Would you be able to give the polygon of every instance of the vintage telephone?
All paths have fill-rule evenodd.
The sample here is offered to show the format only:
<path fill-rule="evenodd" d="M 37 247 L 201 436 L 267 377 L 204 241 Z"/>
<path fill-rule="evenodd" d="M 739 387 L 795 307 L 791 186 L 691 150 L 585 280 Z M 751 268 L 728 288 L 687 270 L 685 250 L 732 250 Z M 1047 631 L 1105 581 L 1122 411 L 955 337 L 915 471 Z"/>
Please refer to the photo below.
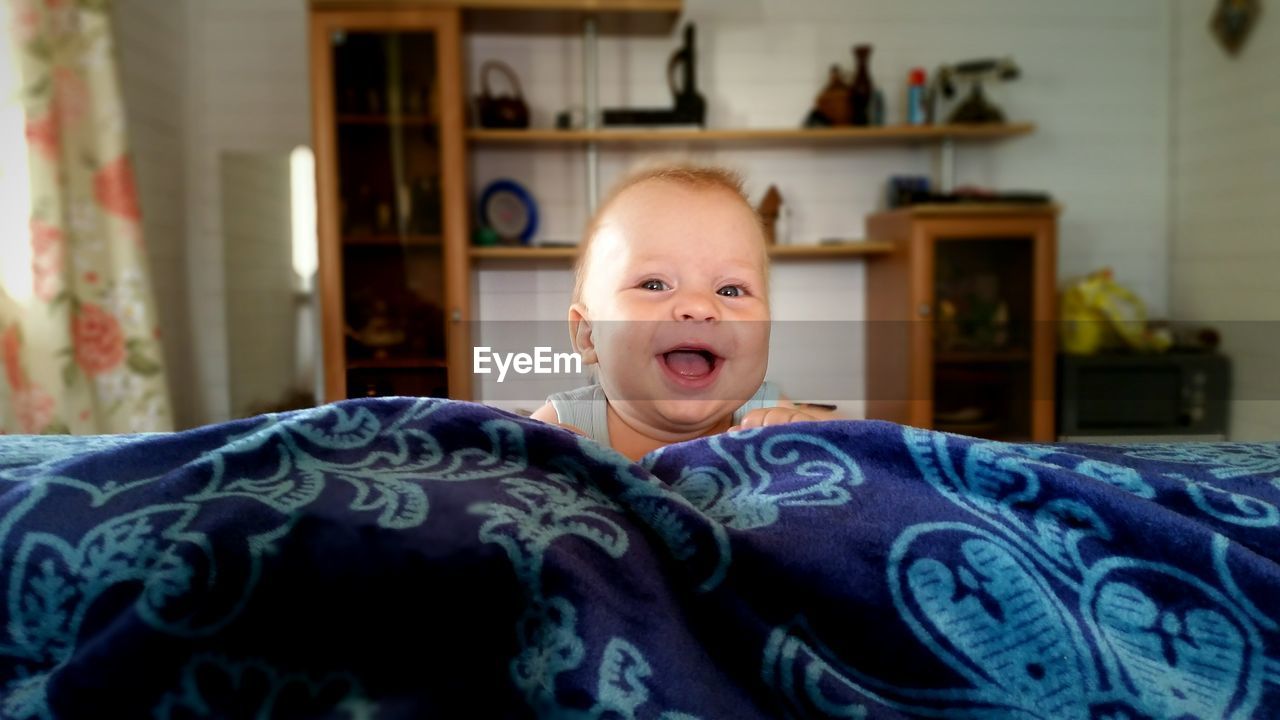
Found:
<path fill-rule="evenodd" d="M 973 85 L 970 93 L 951 113 L 946 122 L 959 124 L 1004 123 L 1005 116 L 1002 110 L 987 100 L 983 91 L 983 82 L 989 80 L 1009 81 L 1020 77 L 1020 69 L 1011 58 L 973 60 L 940 66 L 934 74 L 934 81 L 930 88 L 926 102 L 929 123 L 935 122 L 937 95 L 939 91 L 948 99 L 955 95 L 955 82 L 969 82 Z"/>
<path fill-rule="evenodd" d="M 674 98 L 674 107 L 670 109 L 643 109 L 621 108 L 603 109 L 603 125 L 644 125 L 691 124 L 705 126 L 706 103 L 696 86 L 696 64 L 695 31 L 693 23 L 688 23 L 684 31 L 684 44 L 672 55 L 667 67 L 668 84 Z M 683 82 L 676 85 L 676 70 L 679 69 Z"/>

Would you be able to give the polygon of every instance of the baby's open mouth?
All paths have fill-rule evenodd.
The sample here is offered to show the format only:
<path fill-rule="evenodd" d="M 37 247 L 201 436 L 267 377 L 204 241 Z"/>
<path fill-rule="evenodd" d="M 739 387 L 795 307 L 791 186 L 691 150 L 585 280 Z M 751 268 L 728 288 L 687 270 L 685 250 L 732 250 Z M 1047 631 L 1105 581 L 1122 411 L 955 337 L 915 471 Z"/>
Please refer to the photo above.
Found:
<path fill-rule="evenodd" d="M 669 372 L 681 379 L 692 381 L 696 381 L 708 378 L 713 374 L 720 362 L 721 358 L 712 352 L 704 348 L 692 347 L 678 347 L 661 354 L 662 361 Z"/>

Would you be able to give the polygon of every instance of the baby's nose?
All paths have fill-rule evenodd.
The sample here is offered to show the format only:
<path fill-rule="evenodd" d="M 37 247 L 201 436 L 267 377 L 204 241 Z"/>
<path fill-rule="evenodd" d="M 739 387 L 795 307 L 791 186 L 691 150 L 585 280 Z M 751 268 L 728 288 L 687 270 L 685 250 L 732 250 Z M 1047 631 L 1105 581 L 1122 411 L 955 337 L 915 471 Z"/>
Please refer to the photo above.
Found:
<path fill-rule="evenodd" d="M 675 319 L 683 321 L 712 321 L 720 319 L 718 305 L 710 294 L 696 291 L 685 291 L 678 294 L 674 308 Z"/>

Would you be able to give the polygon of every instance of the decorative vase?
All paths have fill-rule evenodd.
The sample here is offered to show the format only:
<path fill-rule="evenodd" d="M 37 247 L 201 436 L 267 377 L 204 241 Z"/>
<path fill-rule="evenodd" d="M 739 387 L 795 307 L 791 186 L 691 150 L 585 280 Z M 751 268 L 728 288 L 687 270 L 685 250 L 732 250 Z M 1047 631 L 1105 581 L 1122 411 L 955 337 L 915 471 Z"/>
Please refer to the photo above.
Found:
<path fill-rule="evenodd" d="M 838 66 L 833 65 L 830 70 L 828 83 L 818 97 L 816 104 L 817 111 L 832 125 L 850 125 L 851 104 L 848 83 L 843 79 L 841 71 Z"/>
<path fill-rule="evenodd" d="M 870 112 L 874 89 L 869 70 L 870 55 L 872 51 L 872 46 L 867 44 L 853 46 L 853 51 L 855 58 L 855 73 L 850 89 L 850 112 L 852 124 L 856 126 L 866 126 L 871 124 Z"/>

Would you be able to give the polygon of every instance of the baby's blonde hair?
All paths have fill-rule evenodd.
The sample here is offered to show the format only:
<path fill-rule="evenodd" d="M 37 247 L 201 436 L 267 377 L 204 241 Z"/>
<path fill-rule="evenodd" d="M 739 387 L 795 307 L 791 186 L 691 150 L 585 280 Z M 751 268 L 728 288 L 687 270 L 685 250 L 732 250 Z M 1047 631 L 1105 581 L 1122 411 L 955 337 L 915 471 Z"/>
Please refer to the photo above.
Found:
<path fill-rule="evenodd" d="M 682 160 L 653 162 L 638 167 L 627 174 L 614 185 L 587 224 L 584 234 L 580 241 L 574 267 L 575 278 L 571 302 L 578 302 L 581 298 L 592 242 L 610 208 L 625 191 L 642 183 L 653 181 L 664 181 L 696 190 L 720 189 L 729 192 L 742 201 L 759 226 L 763 228 L 761 218 L 746 196 L 741 176 L 732 170 L 718 166 L 700 164 Z M 768 257 L 762 245 L 762 254 L 764 258 L 766 283 L 768 272 Z"/>

